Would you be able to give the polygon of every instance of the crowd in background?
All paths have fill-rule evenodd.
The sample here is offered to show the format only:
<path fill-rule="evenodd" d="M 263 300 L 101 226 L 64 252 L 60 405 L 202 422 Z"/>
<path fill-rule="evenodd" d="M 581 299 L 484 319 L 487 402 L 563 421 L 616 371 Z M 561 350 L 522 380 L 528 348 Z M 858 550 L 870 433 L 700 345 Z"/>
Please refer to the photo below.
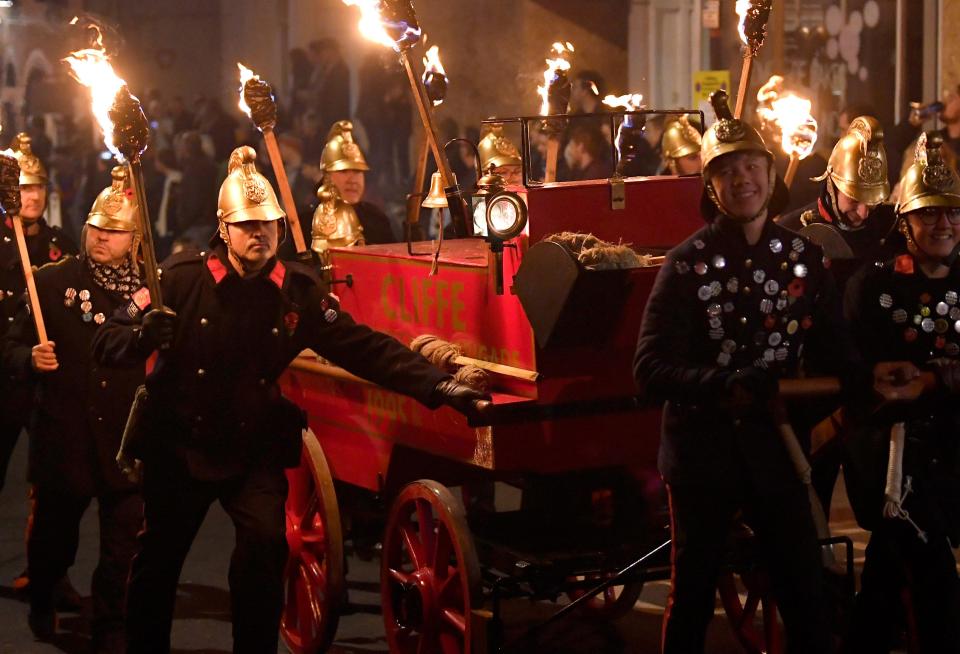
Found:
<path fill-rule="evenodd" d="M 381 206 L 390 219 L 395 238 L 402 239 L 406 195 L 411 191 L 416 144 L 413 138 L 415 117 L 408 81 L 396 58 L 377 50 L 366 55 L 359 70 L 356 109 L 350 112 L 351 76 L 338 41 L 328 37 L 289 51 L 289 79 L 285 89 L 275 89 L 280 112 L 277 130 L 283 160 L 301 220 L 309 222 L 323 176 L 320 160 L 330 126 L 337 120 L 350 119 L 371 168 L 366 180 L 366 200 Z M 204 247 L 214 228 L 217 193 L 226 172 L 227 158 L 234 148 L 245 143 L 258 149 L 261 170 L 275 183 L 261 134 L 234 105 L 226 106 L 218 98 L 203 96 L 189 99 L 148 88 L 141 98 L 152 128 L 152 140 L 144 158 L 148 203 L 161 258 L 175 248 Z M 94 198 L 110 181 L 110 169 L 117 163 L 92 135 L 99 133 L 83 118 L 62 116 L 60 143 L 54 147 L 42 116 L 31 116 L 25 120 L 35 151 L 52 171 L 54 198 L 51 209 L 59 212 L 63 229 L 75 241 Z M 564 136 L 557 177 L 561 181 L 609 177 L 614 168 L 611 128 L 602 120 L 590 122 L 572 120 Z M 581 70 L 572 76 L 570 114 L 605 112 L 601 99 L 609 91 L 600 73 Z M 887 149 L 891 157 L 890 173 L 893 183 L 921 125 L 905 120 L 901 126 L 887 126 Z M 792 191 L 791 208 L 804 204 L 817 194 L 818 184 L 808 179 L 822 174 L 826 160 L 817 152 L 802 163 Z M 642 157 L 640 175 L 661 174 L 664 165 L 660 150 L 663 116 L 648 118 L 645 135 L 649 147 Z M 448 148 L 451 166 L 461 186 L 469 189 L 478 177 L 471 147 Z M 939 116 L 945 130 L 947 143 L 955 152 L 960 144 L 960 94 L 954 93 Z M 444 142 L 459 137 L 477 143 L 481 136 L 479 126 L 461 125 L 449 115 L 438 121 L 439 135 Z M 533 179 L 542 179 L 547 137 L 532 129 L 528 169 Z M 841 113 L 841 131 L 852 116 L 872 112 L 870 107 L 852 107 Z M 834 142 L 831 134 L 820 134 L 825 148 Z M 434 167 L 432 160 L 428 163 L 425 191 Z M 777 157 L 781 175 L 786 166 L 786 157 Z"/>

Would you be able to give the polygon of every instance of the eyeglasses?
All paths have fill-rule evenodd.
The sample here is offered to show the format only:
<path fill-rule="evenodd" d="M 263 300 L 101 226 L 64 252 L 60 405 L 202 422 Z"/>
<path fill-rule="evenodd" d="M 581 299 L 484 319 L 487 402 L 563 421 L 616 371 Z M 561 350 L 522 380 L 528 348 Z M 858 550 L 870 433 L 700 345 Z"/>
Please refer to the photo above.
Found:
<path fill-rule="evenodd" d="M 932 226 L 937 224 L 942 214 L 951 225 L 960 225 L 960 208 L 950 207 L 927 207 L 916 212 L 925 226 Z"/>

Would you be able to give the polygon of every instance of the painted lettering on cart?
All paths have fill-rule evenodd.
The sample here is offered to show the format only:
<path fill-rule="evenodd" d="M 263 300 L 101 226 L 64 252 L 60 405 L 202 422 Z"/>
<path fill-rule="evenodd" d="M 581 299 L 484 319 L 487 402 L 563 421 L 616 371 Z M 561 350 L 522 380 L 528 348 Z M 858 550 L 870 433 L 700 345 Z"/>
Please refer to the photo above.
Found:
<path fill-rule="evenodd" d="M 435 278 L 412 279 L 387 273 L 382 280 L 380 301 L 384 316 L 389 319 L 442 329 L 448 327 L 456 331 L 466 330 L 465 315 L 465 304 L 463 300 L 464 283 L 456 281 L 449 281 Z"/>
<path fill-rule="evenodd" d="M 363 389 L 366 412 L 371 419 L 385 419 L 389 421 L 418 427 L 422 425 L 416 402 L 410 398 L 392 393 L 376 388 L 368 388 Z"/>

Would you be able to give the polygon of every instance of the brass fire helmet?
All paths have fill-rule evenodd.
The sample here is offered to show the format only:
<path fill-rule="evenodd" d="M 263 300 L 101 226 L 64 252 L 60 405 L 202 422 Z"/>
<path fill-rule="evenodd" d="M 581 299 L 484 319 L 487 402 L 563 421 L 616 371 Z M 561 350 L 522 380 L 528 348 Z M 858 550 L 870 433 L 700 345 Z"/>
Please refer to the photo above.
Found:
<path fill-rule="evenodd" d="M 722 205 L 712 185 L 710 164 L 718 158 L 731 153 L 749 151 L 763 153 L 769 160 L 769 173 L 768 196 L 764 205 L 764 210 L 769 209 L 776 189 L 778 196 L 785 194 L 786 190 L 776 176 L 773 154 L 768 150 L 759 132 L 746 122 L 734 118 L 729 108 L 727 94 L 723 89 L 712 92 L 710 98 L 717 120 L 705 133 L 702 138 L 700 154 L 704 179 L 704 191 L 701 201 L 701 209 L 704 216 L 710 221 L 714 213 L 711 205 L 738 222 L 749 222 L 756 218 L 732 216 Z M 777 199 L 777 205 L 786 204 L 787 197 Z"/>
<path fill-rule="evenodd" d="M 325 172 L 333 172 L 349 170 L 369 171 L 369 167 L 359 146 L 353 139 L 353 123 L 344 119 L 335 123 L 329 131 L 326 144 L 321 157 L 321 164 Z"/>
<path fill-rule="evenodd" d="M 910 212 L 929 207 L 960 207 L 960 179 L 955 171 L 944 162 L 941 150 L 943 138 L 939 132 L 927 132 L 919 137 L 914 161 L 900 181 L 900 198 L 895 210 L 900 217 Z"/>
<path fill-rule="evenodd" d="M 846 133 L 836 144 L 830 156 L 827 168 L 823 175 L 812 180 L 821 182 L 829 177 L 837 189 L 845 195 L 859 202 L 872 206 L 884 202 L 890 195 L 887 157 L 883 143 L 884 135 L 880 123 L 873 116 L 859 116 L 852 121 Z"/>
<path fill-rule="evenodd" d="M 311 249 L 323 258 L 330 247 L 364 246 L 363 230 L 354 207 L 341 198 L 337 189 L 333 184 L 324 184 L 316 191 L 319 203 L 313 215 L 311 227 Z"/>
<path fill-rule="evenodd" d="M 87 217 L 86 224 L 106 230 L 133 232 L 138 232 L 137 207 L 127 176 L 126 168 L 122 166 L 116 166 L 111 170 L 112 184 L 101 191 L 95 200 Z"/>
<path fill-rule="evenodd" d="M 231 153 L 228 163 L 228 173 L 219 191 L 217 216 L 219 220 L 218 233 L 212 238 L 213 243 L 219 235 L 220 240 L 229 245 L 226 225 L 248 221 L 281 221 L 278 227 L 278 243 L 282 243 L 286 235 L 286 213 L 281 209 L 274 190 L 269 182 L 256 169 L 256 152 L 251 146 L 241 146 Z"/>
<path fill-rule="evenodd" d="M 133 261 L 137 261 L 139 257 L 139 248 L 141 239 L 138 220 L 138 209 L 127 174 L 125 166 L 115 166 L 111 172 L 112 182 L 110 186 L 102 190 L 93 203 L 85 224 L 105 230 L 128 232 L 133 232 L 133 239 L 130 249 L 130 256 Z M 86 248 L 86 234 L 82 239 L 82 247 Z"/>
<path fill-rule="evenodd" d="M 14 139 L 10 146 L 18 161 L 20 168 L 19 184 L 22 186 L 27 185 L 46 185 L 48 181 L 48 173 L 42 162 L 32 151 L 32 139 L 27 133 L 19 133 Z"/>
<path fill-rule="evenodd" d="M 661 143 L 664 157 L 675 160 L 692 154 L 701 152 L 701 136 L 698 130 L 691 125 L 686 115 L 682 115 L 668 123 L 664 130 Z"/>
<path fill-rule="evenodd" d="M 522 158 L 518 149 L 514 143 L 503 134 L 503 125 L 486 125 L 484 134 L 479 142 L 478 147 L 482 170 L 487 170 L 492 163 L 495 168 L 503 166 L 522 166 Z"/>

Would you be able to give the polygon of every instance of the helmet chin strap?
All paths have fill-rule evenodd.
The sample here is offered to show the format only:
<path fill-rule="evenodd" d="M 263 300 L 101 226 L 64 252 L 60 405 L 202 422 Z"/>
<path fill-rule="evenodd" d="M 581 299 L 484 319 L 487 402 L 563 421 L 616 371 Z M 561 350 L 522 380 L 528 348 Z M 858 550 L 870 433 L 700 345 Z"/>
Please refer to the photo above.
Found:
<path fill-rule="evenodd" d="M 246 276 L 252 272 L 241 256 L 233 249 L 226 223 L 221 220 L 218 227 L 219 236 L 227 248 L 229 257 L 235 265 L 240 267 L 241 276 Z"/>

